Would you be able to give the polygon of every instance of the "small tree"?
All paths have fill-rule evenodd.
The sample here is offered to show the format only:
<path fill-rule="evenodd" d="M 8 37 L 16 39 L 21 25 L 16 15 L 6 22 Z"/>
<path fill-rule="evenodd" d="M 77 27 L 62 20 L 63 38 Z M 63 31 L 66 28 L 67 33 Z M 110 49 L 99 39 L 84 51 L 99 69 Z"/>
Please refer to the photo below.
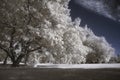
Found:
<path fill-rule="evenodd" d="M 100 53 L 90 52 L 92 53 L 87 54 L 86 59 L 86 63 L 100 63 L 101 61 L 101 57 L 102 57 Z"/>
<path fill-rule="evenodd" d="M 118 54 L 117 57 L 117 63 L 120 63 L 120 54 Z"/>
<path fill-rule="evenodd" d="M 86 56 L 86 63 L 106 63 L 110 61 L 113 56 L 114 58 L 115 49 L 114 51 L 114 47 L 113 49 L 110 44 L 106 41 L 104 37 L 100 37 L 94 36 L 96 35 L 92 32 L 90 31 L 92 30 L 87 29 L 87 26 L 86 28 L 87 32 L 86 37 L 86 39 L 83 43 L 83 45 L 87 46 L 91 48 L 91 52 L 90 50 Z"/>

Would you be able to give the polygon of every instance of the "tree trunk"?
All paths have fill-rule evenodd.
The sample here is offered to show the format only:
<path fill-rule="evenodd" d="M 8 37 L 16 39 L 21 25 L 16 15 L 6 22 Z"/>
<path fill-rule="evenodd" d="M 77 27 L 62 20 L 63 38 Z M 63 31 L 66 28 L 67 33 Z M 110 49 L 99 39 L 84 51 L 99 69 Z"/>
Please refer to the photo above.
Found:
<path fill-rule="evenodd" d="M 21 54 L 16 58 L 18 59 L 13 59 L 12 62 L 13 62 L 12 67 L 19 67 L 19 65 L 21 61 L 25 55 Z"/>
<path fill-rule="evenodd" d="M 27 63 L 29 55 L 27 54 L 25 57 L 25 66 Z"/>
<path fill-rule="evenodd" d="M 17 61 L 13 62 L 12 67 L 19 67 L 19 62 L 15 62 Z"/>
<path fill-rule="evenodd" d="M 6 65 L 7 63 L 8 55 L 7 55 L 4 60 L 3 65 Z"/>

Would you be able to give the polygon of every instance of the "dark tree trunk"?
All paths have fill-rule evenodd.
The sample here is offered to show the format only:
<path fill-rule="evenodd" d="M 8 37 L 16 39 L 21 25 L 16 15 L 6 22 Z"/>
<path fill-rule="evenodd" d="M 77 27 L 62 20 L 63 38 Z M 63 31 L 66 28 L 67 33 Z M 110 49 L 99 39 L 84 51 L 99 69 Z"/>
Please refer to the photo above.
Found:
<path fill-rule="evenodd" d="M 18 67 L 19 65 L 19 63 L 14 59 L 16 58 L 11 58 L 12 63 L 12 67 Z"/>
<path fill-rule="evenodd" d="M 7 60 L 9 56 L 7 55 L 4 60 L 3 65 L 6 65 L 7 64 Z"/>
<path fill-rule="evenodd" d="M 29 57 L 28 53 L 25 57 L 25 65 L 26 65 Z"/>
<path fill-rule="evenodd" d="M 12 61 L 13 63 L 12 62 L 12 67 L 19 67 L 20 61 L 21 63 L 22 57 L 21 59 L 17 60 L 19 59 Z"/>
<path fill-rule="evenodd" d="M 12 67 L 19 67 L 19 62 L 15 62 L 17 61 L 13 62 Z"/>
<path fill-rule="evenodd" d="M 24 54 L 20 54 L 17 58 L 18 59 L 12 59 L 13 65 L 12 63 L 12 67 L 19 67 L 19 65 L 21 61 L 25 55 Z"/>

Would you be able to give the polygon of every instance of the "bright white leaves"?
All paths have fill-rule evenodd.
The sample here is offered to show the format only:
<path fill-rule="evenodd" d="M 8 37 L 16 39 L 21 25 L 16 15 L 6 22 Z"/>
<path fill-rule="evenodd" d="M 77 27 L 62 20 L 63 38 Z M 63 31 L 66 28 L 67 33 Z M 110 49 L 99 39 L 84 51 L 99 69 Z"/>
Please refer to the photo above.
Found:
<path fill-rule="evenodd" d="M 69 0 L 43 0 L 44 6 L 43 4 L 42 11 L 47 10 L 47 13 L 45 14 L 42 12 L 39 13 L 42 14 L 43 18 L 41 18 L 41 26 L 38 30 L 37 33 L 41 38 L 40 43 L 42 44 L 42 48 L 41 51 L 37 51 L 33 53 L 30 57 L 29 63 L 31 64 L 42 63 L 51 63 L 62 64 L 62 63 L 66 64 L 71 64 L 86 63 L 86 56 L 91 52 L 95 52 L 94 47 L 95 47 L 102 52 L 100 56 L 102 56 L 100 63 L 101 62 L 108 62 L 114 53 L 114 50 L 107 42 L 103 37 L 99 37 L 95 36 L 93 32 L 89 29 L 86 26 L 85 28 L 79 27 L 80 23 L 80 19 L 79 18 L 72 22 L 70 15 L 69 17 L 70 12 L 69 14 L 68 4 Z"/>

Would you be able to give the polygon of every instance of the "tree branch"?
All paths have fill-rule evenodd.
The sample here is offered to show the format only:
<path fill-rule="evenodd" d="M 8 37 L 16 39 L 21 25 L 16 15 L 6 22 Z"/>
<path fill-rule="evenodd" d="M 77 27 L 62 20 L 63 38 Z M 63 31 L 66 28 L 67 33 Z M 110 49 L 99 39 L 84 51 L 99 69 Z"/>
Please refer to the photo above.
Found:
<path fill-rule="evenodd" d="M 37 50 L 41 49 L 41 46 L 38 47 L 33 49 L 32 49 L 28 51 L 29 53 Z"/>
<path fill-rule="evenodd" d="M 0 49 L 4 50 L 7 54 L 8 52 L 8 50 L 6 48 L 5 49 L 1 43 L 0 44 Z"/>
<path fill-rule="evenodd" d="M 16 31 L 14 26 L 12 29 L 10 42 L 10 48 L 13 48 L 13 45 L 14 35 Z"/>
<path fill-rule="evenodd" d="M 4 48 L 2 44 L 0 42 L 0 49 L 1 49 L 6 52 L 9 57 L 12 57 L 11 54 L 10 55 L 8 49 Z"/>

